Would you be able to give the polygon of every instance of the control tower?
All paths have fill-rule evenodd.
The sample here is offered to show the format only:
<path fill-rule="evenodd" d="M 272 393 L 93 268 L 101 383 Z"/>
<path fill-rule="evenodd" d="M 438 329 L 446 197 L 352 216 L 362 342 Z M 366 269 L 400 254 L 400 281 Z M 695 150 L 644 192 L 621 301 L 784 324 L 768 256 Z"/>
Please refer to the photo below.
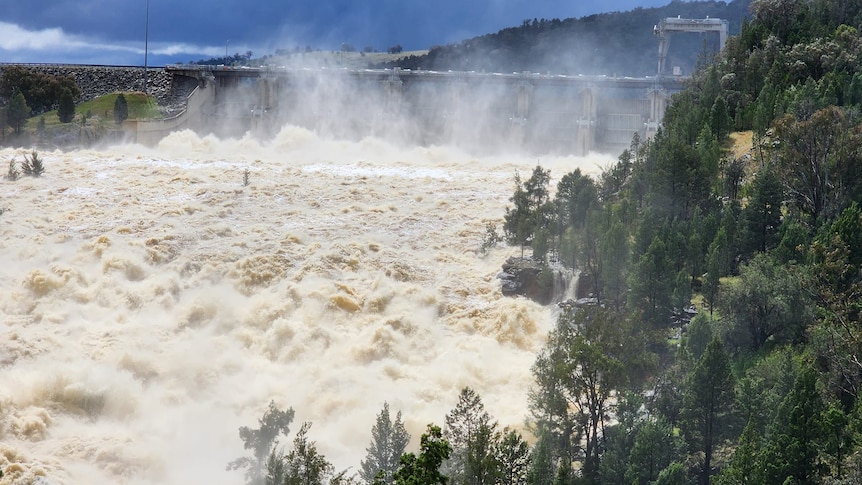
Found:
<path fill-rule="evenodd" d="M 678 18 L 667 18 L 660 21 L 658 25 L 654 26 L 654 34 L 659 38 L 658 67 L 657 76 L 662 76 L 665 66 L 665 62 L 670 42 L 670 34 L 673 32 L 719 32 L 719 48 L 723 50 L 728 36 L 728 25 L 727 20 L 706 18 L 707 19 L 685 19 L 677 17 Z"/>

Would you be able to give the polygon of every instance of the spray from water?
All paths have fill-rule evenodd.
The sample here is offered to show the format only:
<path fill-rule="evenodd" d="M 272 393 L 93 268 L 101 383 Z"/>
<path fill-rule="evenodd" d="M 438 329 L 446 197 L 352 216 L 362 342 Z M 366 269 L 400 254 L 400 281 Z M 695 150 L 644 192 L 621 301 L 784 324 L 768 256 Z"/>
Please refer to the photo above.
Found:
<path fill-rule="evenodd" d="M 45 175 L 0 184 L 0 257 L 4 269 L 0 274 L 0 464 L 4 483 L 29 483 L 40 475 L 55 483 L 242 483 L 241 473 L 224 472 L 225 463 L 243 454 L 237 427 L 254 424 L 270 400 L 296 410 L 297 421 L 314 421 L 313 438 L 339 469 L 357 466 L 369 441 L 374 417 L 385 400 L 402 413 L 415 440 L 428 422 L 440 422 L 465 385 L 477 390 L 501 423 L 518 426 L 524 421 L 530 366 L 551 324 L 551 311 L 525 300 L 501 298 L 496 274 L 512 250 L 500 247 L 485 255 L 479 250 L 487 222 L 500 222 L 517 171 L 528 172 L 537 160 L 517 157 L 474 157 L 451 147 L 399 148 L 372 137 L 353 142 L 326 139 L 302 128 L 286 127 L 265 145 L 249 137 L 222 140 L 186 132 L 174 133 L 154 148 L 128 144 L 103 150 L 44 153 Z M 557 178 L 575 168 L 592 173 L 608 162 L 604 157 L 541 159 Z M 22 159 L 18 150 L 4 149 L 0 160 Z"/>

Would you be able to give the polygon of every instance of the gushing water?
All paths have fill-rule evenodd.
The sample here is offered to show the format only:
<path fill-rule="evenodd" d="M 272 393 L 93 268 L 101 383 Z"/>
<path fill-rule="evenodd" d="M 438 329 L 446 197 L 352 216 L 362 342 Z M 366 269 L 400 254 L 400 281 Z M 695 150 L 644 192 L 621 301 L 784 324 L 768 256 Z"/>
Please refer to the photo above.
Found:
<path fill-rule="evenodd" d="M 0 483 L 29 483 L 41 475 L 51 483 L 242 483 L 241 473 L 224 471 L 225 463 L 245 453 L 236 428 L 255 424 L 270 400 L 296 410 L 296 423 L 314 421 L 310 435 L 338 469 L 357 467 L 369 442 L 371 426 L 384 401 L 402 412 L 415 441 L 428 422 L 441 423 L 464 385 L 478 390 L 490 412 L 505 426 L 523 424 L 531 365 L 551 323 L 551 311 L 523 299 L 501 298 L 496 273 L 515 249 L 500 247 L 483 256 L 479 250 L 487 221 L 500 225 L 516 170 L 527 176 L 538 160 L 522 157 L 475 158 L 450 148 L 398 148 L 372 138 L 353 143 L 328 140 L 290 126 L 265 146 L 250 138 L 223 140 L 181 132 L 169 136 L 156 149 L 127 145 L 96 151 L 42 153 L 47 171 L 42 177 L 0 182 L 0 319 Z M 609 160 L 564 157 L 539 160 L 557 178 L 576 168 L 594 173 Z M 0 161 L 23 160 L 23 150 L 0 149 Z M 249 186 L 243 184 L 243 171 L 249 170 Z"/>

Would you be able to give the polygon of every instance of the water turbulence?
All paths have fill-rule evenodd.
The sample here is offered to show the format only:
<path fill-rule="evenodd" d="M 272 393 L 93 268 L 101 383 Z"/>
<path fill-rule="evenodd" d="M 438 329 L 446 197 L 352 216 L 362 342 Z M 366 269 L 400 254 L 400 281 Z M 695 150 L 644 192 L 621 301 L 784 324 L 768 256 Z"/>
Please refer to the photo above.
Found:
<path fill-rule="evenodd" d="M 296 410 L 295 430 L 303 420 L 314 422 L 310 435 L 338 469 L 357 466 L 364 456 L 374 418 L 385 400 L 402 412 L 415 441 L 428 422 L 441 423 L 464 385 L 477 389 L 492 414 L 503 424 L 519 426 L 524 420 L 531 363 L 551 324 L 551 311 L 526 300 L 502 297 L 495 277 L 505 259 L 519 250 L 500 247 L 483 256 L 479 250 L 487 221 L 500 224 L 516 171 L 528 175 L 537 159 L 520 157 L 475 158 L 449 148 L 397 148 L 374 138 L 353 142 L 325 140 L 306 130 L 288 127 L 266 145 L 249 138 L 224 140 L 179 131 L 153 149 L 130 144 L 102 150 L 44 153 L 45 175 L 0 183 L 0 261 L 0 464 L 4 483 L 29 483 L 41 476 L 49 483 L 242 483 L 242 473 L 224 471 L 225 463 L 244 454 L 236 428 L 255 424 L 270 400 Z M 576 168 L 593 173 L 605 160 L 563 157 L 540 160 L 556 178 Z M 4 149 L 0 160 L 23 159 L 23 151 Z"/>

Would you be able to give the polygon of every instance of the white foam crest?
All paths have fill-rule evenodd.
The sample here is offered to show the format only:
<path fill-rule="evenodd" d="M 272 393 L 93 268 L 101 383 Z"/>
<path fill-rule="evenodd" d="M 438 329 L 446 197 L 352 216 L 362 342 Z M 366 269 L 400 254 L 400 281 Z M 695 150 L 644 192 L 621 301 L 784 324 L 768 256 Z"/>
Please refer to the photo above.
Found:
<path fill-rule="evenodd" d="M 62 483 L 243 483 L 241 472 L 224 472 L 226 462 L 245 454 L 236 428 L 255 425 L 270 400 L 296 410 L 295 431 L 302 421 L 314 421 L 311 436 L 339 469 L 358 466 L 366 451 L 374 418 L 385 400 L 402 413 L 415 442 L 428 422 L 441 423 L 464 385 L 475 388 L 500 424 L 518 426 L 525 416 L 531 365 L 551 323 L 551 312 L 528 301 L 501 297 L 495 274 L 515 249 L 499 248 L 482 255 L 479 250 L 488 221 L 500 226 L 516 170 L 525 178 L 538 161 L 557 179 L 577 167 L 588 172 L 601 162 L 596 158 L 475 157 L 452 147 L 404 148 L 372 137 L 355 142 L 329 140 L 305 129 L 287 126 L 267 143 L 248 137 L 226 140 L 184 132 L 174 133 L 153 149 L 133 144 L 97 150 L 45 153 L 45 175 L 1 184 L 0 291 L 0 398 L 10 403 L 5 420 L 30 431 L 0 436 L 7 456 L 15 456 L 21 471 L 12 481 L 20 484 L 39 473 Z M 0 160 L 23 159 L 24 150 L 1 149 Z M 242 184 L 245 169 L 249 170 L 249 186 Z"/>

